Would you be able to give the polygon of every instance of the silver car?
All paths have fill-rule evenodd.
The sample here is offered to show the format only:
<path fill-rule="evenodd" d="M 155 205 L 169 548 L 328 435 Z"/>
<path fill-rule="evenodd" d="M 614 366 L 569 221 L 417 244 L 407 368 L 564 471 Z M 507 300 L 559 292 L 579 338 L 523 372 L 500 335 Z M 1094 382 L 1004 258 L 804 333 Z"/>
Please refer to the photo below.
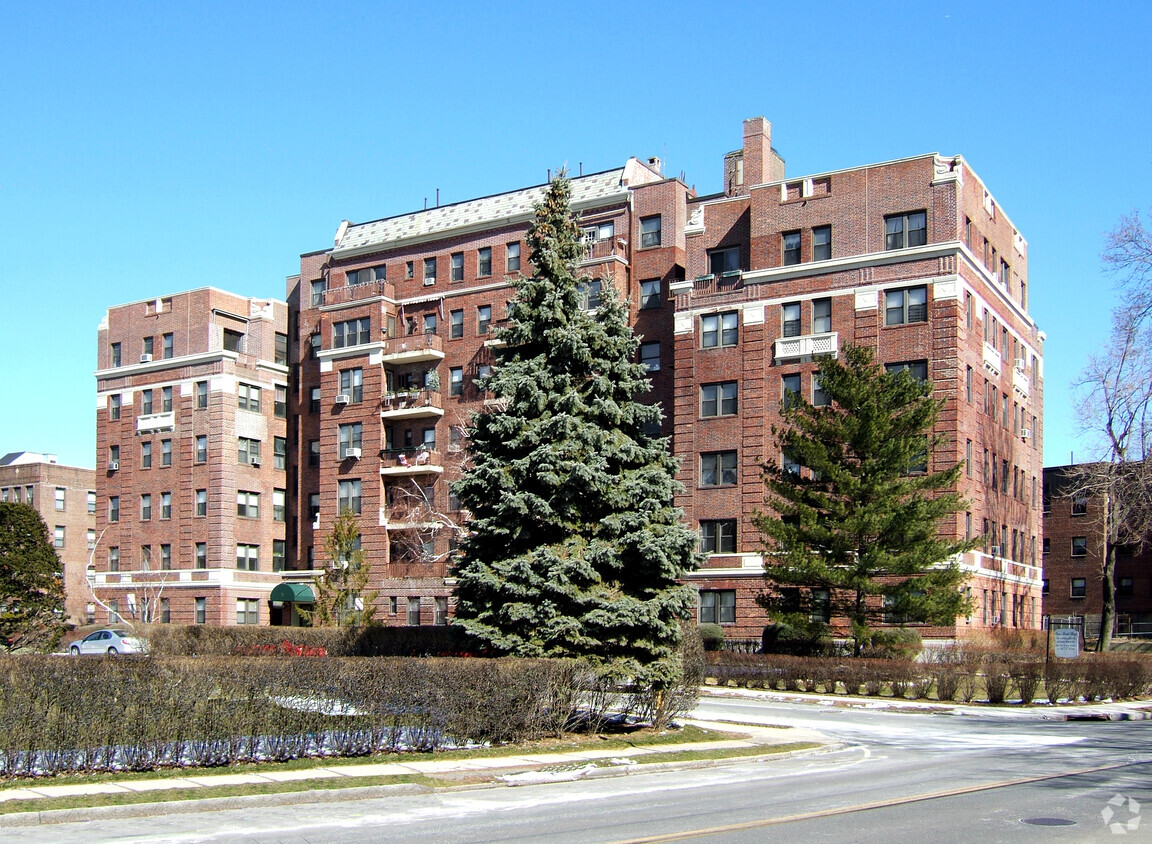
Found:
<path fill-rule="evenodd" d="M 70 653 L 75 656 L 83 654 L 123 654 L 142 653 L 146 650 L 145 641 L 122 629 L 101 629 L 91 633 L 84 638 L 73 643 L 70 647 Z"/>

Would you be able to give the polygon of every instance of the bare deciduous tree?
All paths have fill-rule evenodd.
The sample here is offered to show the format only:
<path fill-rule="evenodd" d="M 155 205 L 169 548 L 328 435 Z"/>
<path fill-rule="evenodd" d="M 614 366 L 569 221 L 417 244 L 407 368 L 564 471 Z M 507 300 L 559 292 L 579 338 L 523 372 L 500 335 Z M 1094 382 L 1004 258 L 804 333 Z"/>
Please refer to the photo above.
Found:
<path fill-rule="evenodd" d="M 1098 650 L 1109 648 L 1115 619 L 1115 567 L 1117 546 L 1142 546 L 1152 528 L 1152 469 L 1148 462 L 1152 436 L 1152 240 L 1152 234 L 1137 213 L 1123 219 L 1107 239 L 1102 261 L 1116 278 L 1123 302 L 1114 310 L 1111 340 L 1103 353 L 1092 356 L 1074 386 L 1079 393 L 1078 413 L 1082 429 L 1094 437 L 1095 462 L 1073 468 L 1073 494 L 1100 500 L 1103 508 L 1101 534 L 1104 543 L 1100 576 L 1102 585 L 1101 629 Z"/>

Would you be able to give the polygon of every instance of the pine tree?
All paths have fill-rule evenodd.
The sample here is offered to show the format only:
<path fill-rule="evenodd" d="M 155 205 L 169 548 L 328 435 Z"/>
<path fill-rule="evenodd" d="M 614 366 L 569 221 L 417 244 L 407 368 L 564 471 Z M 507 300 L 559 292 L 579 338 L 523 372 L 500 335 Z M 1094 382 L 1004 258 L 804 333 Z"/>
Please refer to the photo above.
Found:
<path fill-rule="evenodd" d="M 299 610 L 300 614 L 311 624 L 318 627 L 367 626 L 374 623 L 375 602 L 379 594 L 368 589 L 369 571 L 360 542 L 361 534 L 358 515 L 345 507 L 339 514 L 323 544 L 327 564 L 313 579 L 315 602 L 312 610 Z"/>
<path fill-rule="evenodd" d="M 650 387 L 642 365 L 634 362 L 638 343 L 627 323 L 625 310 L 606 281 L 604 300 L 594 316 L 581 309 L 581 284 L 575 268 L 582 255 L 581 230 L 570 210 L 570 183 L 562 176 L 551 183 L 527 236 L 536 276 L 515 280 L 517 295 L 509 307 L 509 326 L 501 331 L 495 370 L 481 386 L 501 400 L 501 409 L 476 415 L 468 436 L 472 466 L 452 489 L 472 516 L 456 567 L 456 621 L 472 638 L 497 653 L 529 657 L 583 657 L 608 674 L 631 677 L 650 687 L 663 688 L 679 677 L 680 620 L 689 614 L 694 594 L 677 580 L 696 564 L 695 539 L 672 504 L 677 466 L 664 441 L 645 432 L 660 421 L 659 410 L 636 399 Z"/>
<path fill-rule="evenodd" d="M 50 541 L 46 524 L 34 508 L 21 503 L 1 502 L 0 507 L 0 650 L 12 651 L 21 648 L 52 648 L 58 642 L 65 628 L 62 565 Z"/>
<path fill-rule="evenodd" d="M 908 371 L 886 372 L 874 362 L 870 350 L 847 345 L 840 359 L 825 357 L 819 363 L 817 376 L 830 404 L 816 408 L 794 392 L 787 395 L 781 411 L 784 427 L 774 430 L 784 464 L 765 466 L 768 504 L 774 512 L 758 514 L 754 523 L 767 535 L 766 576 L 771 587 L 760 600 L 773 618 L 801 627 L 824 614 L 850 620 L 857 653 L 871 635 L 870 627 L 887 614 L 890 620 L 950 624 L 969 607 L 961 588 L 964 578 L 954 557 L 975 546 L 975 541 L 952 541 L 940 538 L 941 524 L 964 507 L 964 499 L 954 491 L 963 464 L 929 472 L 930 455 L 943 441 L 930 433 L 945 402 L 932 397 L 932 383 L 915 380 Z"/>

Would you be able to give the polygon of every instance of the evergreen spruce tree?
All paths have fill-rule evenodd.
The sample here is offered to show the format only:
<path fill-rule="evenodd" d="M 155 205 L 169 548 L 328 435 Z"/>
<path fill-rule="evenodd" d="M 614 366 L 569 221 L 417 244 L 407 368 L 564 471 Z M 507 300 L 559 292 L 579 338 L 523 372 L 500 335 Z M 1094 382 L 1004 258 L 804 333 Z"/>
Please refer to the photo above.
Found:
<path fill-rule="evenodd" d="M 677 580 L 696 564 L 696 539 L 672 504 L 677 466 L 664 441 L 644 433 L 659 421 L 659 410 L 636 399 L 650 388 L 643 365 L 634 362 L 638 343 L 609 282 L 595 316 L 583 311 L 576 266 L 582 255 L 581 231 L 570 209 L 570 183 L 562 176 L 551 183 L 527 235 L 535 277 L 518 279 L 494 372 L 481 386 L 502 401 L 500 409 L 478 414 L 468 435 L 472 466 L 452 489 L 472 516 L 455 569 L 457 602 L 455 620 L 473 639 L 497 653 L 529 657 L 582 657 L 607 675 L 633 678 L 647 687 L 666 688 L 679 678 L 680 623 L 694 603 L 693 592 Z"/>
<path fill-rule="evenodd" d="M 0 651 L 9 651 L 21 648 L 51 648 L 57 644 L 65 628 L 62 566 L 49 537 L 46 524 L 34 508 L 22 503 L 0 502 Z"/>
<path fill-rule="evenodd" d="M 869 349 L 847 346 L 838 360 L 827 356 L 819 362 L 818 377 L 830 404 L 816 408 L 794 392 L 787 395 L 781 412 L 785 425 L 774 431 L 785 464 L 764 467 L 770 513 L 758 513 L 754 523 L 767 535 L 765 568 L 770 590 L 760 600 L 773 618 L 803 628 L 823 614 L 850 619 L 857 652 L 871 638 L 870 628 L 886 614 L 893 620 L 950 624 L 969 607 L 961 588 L 964 578 L 954 558 L 977 542 L 940 539 L 941 524 L 965 507 L 963 498 L 954 491 L 963 464 L 930 472 L 930 453 L 944 441 L 930 433 L 945 401 L 932 398 L 932 382 L 917 381 L 908 371 L 886 372 L 874 362 Z"/>

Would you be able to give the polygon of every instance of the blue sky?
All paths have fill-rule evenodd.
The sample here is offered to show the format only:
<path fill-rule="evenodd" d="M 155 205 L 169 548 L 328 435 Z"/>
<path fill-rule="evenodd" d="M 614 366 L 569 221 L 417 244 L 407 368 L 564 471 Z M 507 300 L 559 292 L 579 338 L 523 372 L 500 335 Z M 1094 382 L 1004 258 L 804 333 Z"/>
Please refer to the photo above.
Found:
<path fill-rule="evenodd" d="M 361 221 L 413 210 L 435 201 L 450 202 L 539 183 L 559 164 L 591 172 L 619 165 L 630 155 L 662 157 L 668 174 L 684 173 L 702 194 L 720 189 L 723 153 L 740 146 L 742 118 L 765 115 L 792 177 L 934 151 L 965 156 L 1029 242 L 1031 311 L 1046 334 L 1045 461 L 1049 466 L 1089 457 L 1072 412 L 1070 382 L 1107 337 L 1114 291 L 1098 262 L 1103 236 L 1125 214 L 1152 206 L 1152 114 L 1148 95 L 1151 13 L 1146 3 L 787 3 L 415 3 L 8 3 L 0 26 L 0 288 L 4 292 L 6 364 L 0 372 L 0 451 L 47 451 L 69 464 L 93 466 L 96 327 L 109 305 L 207 285 L 255 296 L 281 297 L 301 252 L 327 247 L 342 218 Z"/>

